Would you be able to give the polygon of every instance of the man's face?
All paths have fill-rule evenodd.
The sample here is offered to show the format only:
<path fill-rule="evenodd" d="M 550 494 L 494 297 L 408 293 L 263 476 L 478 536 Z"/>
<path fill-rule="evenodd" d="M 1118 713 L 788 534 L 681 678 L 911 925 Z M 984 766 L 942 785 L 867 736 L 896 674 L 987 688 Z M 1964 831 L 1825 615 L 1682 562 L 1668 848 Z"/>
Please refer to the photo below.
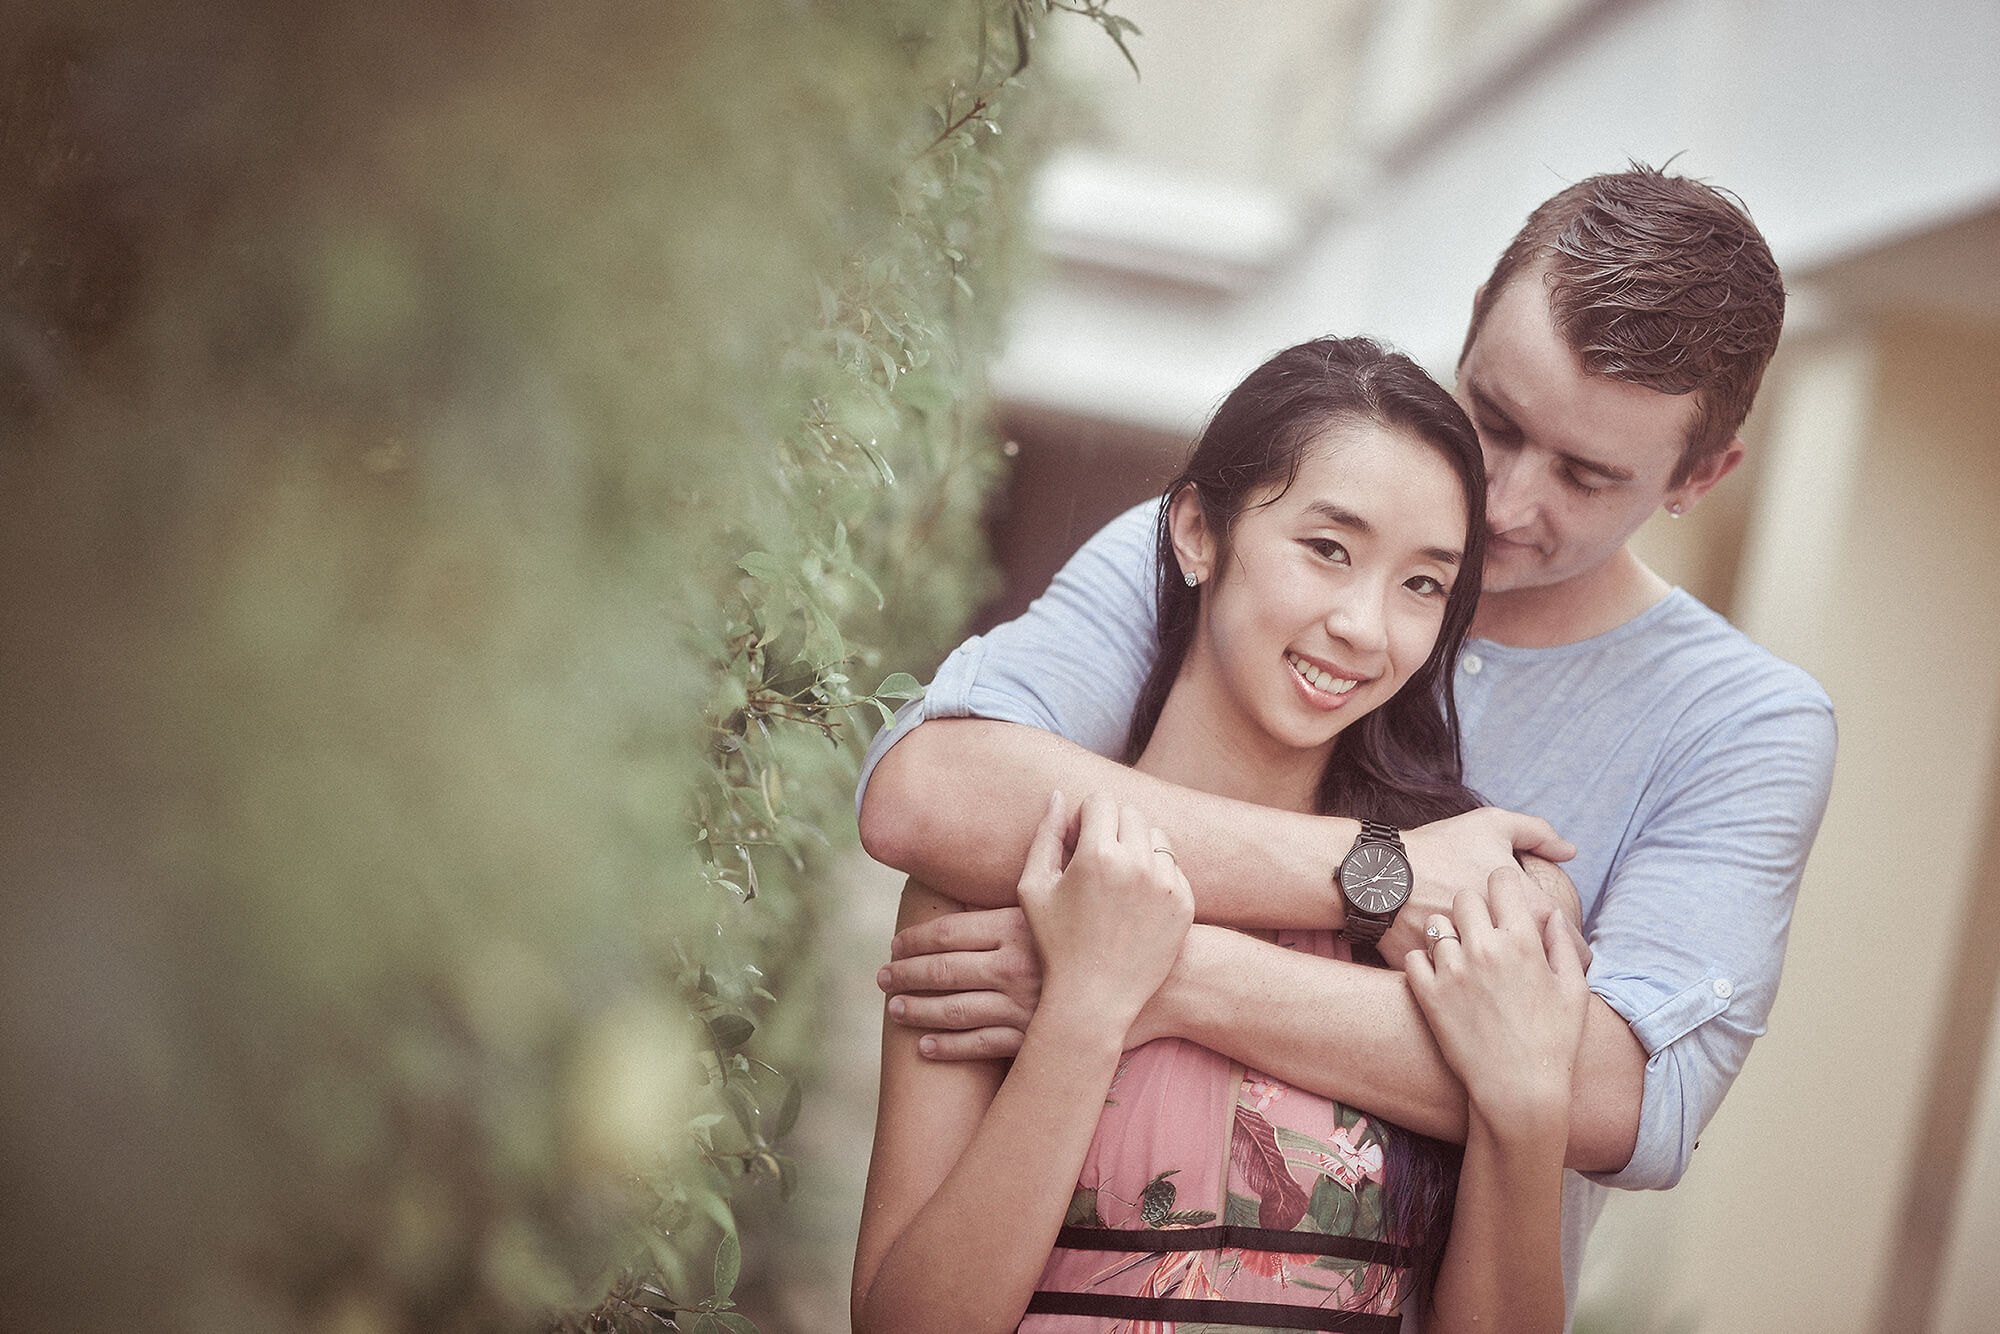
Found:
<path fill-rule="evenodd" d="M 1455 395 L 1477 427 L 1488 475 L 1486 514 L 1489 535 L 1483 588 L 1487 595 L 1556 589 L 1602 568 L 1652 513 L 1671 498 L 1689 501 L 1706 487 L 1701 478 L 1675 489 L 1668 486 L 1698 409 L 1693 395 L 1674 395 L 1589 374 L 1556 330 L 1540 268 L 1518 274 L 1498 296 L 1459 366 Z"/>

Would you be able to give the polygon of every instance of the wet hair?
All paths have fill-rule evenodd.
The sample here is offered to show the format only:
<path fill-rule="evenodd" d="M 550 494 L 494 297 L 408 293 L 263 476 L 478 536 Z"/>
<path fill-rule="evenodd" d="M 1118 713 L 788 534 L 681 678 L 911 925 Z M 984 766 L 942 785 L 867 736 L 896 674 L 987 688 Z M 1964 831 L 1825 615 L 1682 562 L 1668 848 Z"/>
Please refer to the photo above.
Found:
<path fill-rule="evenodd" d="M 1727 447 L 1748 414 L 1782 327 L 1785 297 L 1781 276 L 1768 245 L 1738 198 L 1722 189 L 1634 162 L 1627 171 L 1593 176 L 1566 188 L 1535 209 L 1501 256 L 1476 301 L 1460 361 L 1469 352 L 1489 311 L 1509 282 L 1540 270 L 1557 330 L 1589 373 L 1671 394 L 1696 394 L 1697 413 L 1670 484 L 1677 487 Z"/>
<path fill-rule="evenodd" d="M 1465 550 L 1431 654 L 1394 697 L 1345 728 L 1332 750 L 1316 795 L 1317 811 L 1409 827 L 1464 812 L 1481 803 L 1463 782 L 1459 729 L 1450 676 L 1476 607 L 1483 569 L 1485 471 L 1475 431 L 1458 404 L 1414 362 L 1363 337 L 1305 342 L 1279 353 L 1250 374 L 1223 402 L 1164 495 L 1157 535 L 1158 656 L 1140 697 L 1128 743 L 1128 759 L 1136 760 L 1149 741 L 1194 637 L 1202 593 L 1183 581 L 1171 540 L 1169 511 L 1183 491 L 1193 491 L 1222 561 L 1236 522 L 1266 488 L 1288 489 L 1308 452 L 1329 432 L 1347 424 L 1373 424 L 1411 434 L 1445 458 L 1459 481 L 1467 515 Z M 1414 1252 L 1405 1298 L 1414 1293 L 1427 1307 L 1449 1231 L 1461 1149 L 1378 1120 L 1384 1140 L 1388 1235 Z"/>

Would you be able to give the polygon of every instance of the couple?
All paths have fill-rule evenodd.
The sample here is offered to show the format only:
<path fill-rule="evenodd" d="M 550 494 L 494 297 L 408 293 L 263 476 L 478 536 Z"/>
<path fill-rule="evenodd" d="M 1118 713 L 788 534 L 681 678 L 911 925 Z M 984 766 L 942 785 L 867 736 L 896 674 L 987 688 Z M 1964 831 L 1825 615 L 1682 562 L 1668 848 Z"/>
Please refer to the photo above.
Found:
<path fill-rule="evenodd" d="M 1427 776 L 1420 765 L 1378 766 L 1325 805 L 1281 800 L 1276 787 L 1216 789 L 1215 773 L 1155 773 L 1114 763 L 1174 616 L 1154 625 L 1152 506 L 1123 517 L 1090 542 L 1027 615 L 954 653 L 922 704 L 876 741 L 861 822 L 871 852 L 968 902 L 994 908 L 1021 897 L 1051 943 L 1039 964 L 1018 910 L 944 915 L 913 889 L 886 982 L 894 997 L 876 1161 L 857 1265 L 856 1316 L 866 1326 L 887 1315 L 898 1246 L 936 1240 L 912 1224 L 958 1166 L 958 1146 L 922 1144 L 929 1118 L 960 1116 L 980 1094 L 946 1107 L 903 1098 L 943 1071 L 993 1087 L 998 1068 L 949 1058 L 1023 1053 L 1016 1067 L 1092 1082 L 1104 1071 L 1087 1055 L 1148 979 L 1112 971 L 1159 958 L 1173 917 L 1121 954 L 1068 946 L 1069 910 L 1137 932 L 1116 898 L 1119 876 L 1157 878 L 1118 859 L 1177 865 L 1192 888 L 1195 917 L 1138 1016 L 1135 1037 L 1175 1037 L 1259 1073 L 1229 1099 L 1267 1172 L 1251 1224 L 1291 1219 L 1299 1192 L 1348 1183 L 1349 1217 L 1328 1219 L 1359 1241 L 1397 1178 L 1440 1160 L 1416 1135 L 1469 1143 L 1460 1192 L 1487 1178 L 1480 1139 L 1535 1133 L 1542 1115 L 1496 1126 L 1479 1105 L 1498 1045 L 1455 1046 L 1473 1019 L 1521 1033 L 1514 985 L 1544 969 L 1562 1013 L 1566 974 L 1559 930 L 1532 961 L 1519 946 L 1549 909 L 1503 870 L 1483 919 L 1474 899 L 1517 850 L 1570 857 L 1542 815 L 1576 840 L 1571 868 L 1594 955 L 1569 1087 L 1562 1186 L 1560 1292 L 1572 1303 L 1582 1245 L 1609 1186 L 1671 1186 L 1758 1033 L 1774 996 L 1791 904 L 1830 779 L 1834 728 L 1824 694 L 1641 565 L 1624 544 L 1656 505 L 1683 512 L 1742 459 L 1739 427 L 1777 337 L 1783 292 L 1763 239 L 1728 199 L 1697 183 L 1640 168 L 1579 183 L 1535 211 L 1477 295 L 1457 382 L 1484 457 L 1487 494 L 1455 546 L 1467 567 L 1484 538 L 1484 591 L 1462 653 L 1445 619 L 1431 631 L 1465 725 L 1465 783 L 1504 806 L 1438 819 L 1403 809 L 1364 829 L 1376 799 Z M 1159 1273 L 1160 1237 L 1231 1206 L 1214 1184 L 1236 1161 L 1231 1156 L 1070 1201 L 1082 1173 L 1063 1185 L 1056 1217 L 997 1212 L 1029 1163 L 1009 1156 L 945 1221 L 964 1244 L 956 1271 L 914 1275 L 965 1288 L 1005 1258 L 981 1226 L 1006 1239 L 1069 1221 L 1148 1226 L 1141 1269 Z M 1332 877 L 1351 851 L 1379 850 L 1384 825 L 1399 830 L 1414 888 L 1376 944 L 1389 962 L 1416 959 L 1414 978 L 1329 957 L 1328 932 L 1371 933 Z M 1058 1079 L 997 1097 L 960 1142 L 1012 1108 L 1038 1157 L 1071 1155 L 1115 1176 L 1122 1164 L 1073 1144 L 1075 1089 Z M 1054 788 L 1147 813 L 1083 821 L 1080 883 L 1052 891 L 1048 833 L 1023 879 L 1033 836 Z M 1512 1190 L 1460 1199 L 1452 1247 L 1476 1232 L 1530 1252 L 1547 1221 L 1532 1173 Z M 1212 1283 L 1225 1256 L 1276 1273 L 1347 1276 L 1360 1305 L 1413 1284 L 1287 1250 L 1246 1257 L 1213 1232 L 1199 1272 Z M 1281 705 L 1250 685 L 1191 727 L 1242 773 L 1284 749 L 1249 743 L 1240 721 Z M 1360 684 L 1344 693 L 1300 672 L 1299 705 L 1337 694 L 1347 723 L 1393 673 L 1387 604 L 1367 662 L 1322 659 Z M 1411 688 L 1355 731 L 1432 755 L 1407 720 L 1425 701 Z M 1181 568 L 1179 546 L 1163 554 L 1161 584 L 1190 572 L 1209 581 L 1196 598 L 1252 597 L 1247 567 Z M 1547 1325 L 1542 1272 L 1493 1275 L 1502 1312 Z M 1250 1117 L 1305 1107 L 1311 1091 L 1321 1120 L 1267 1140 Z M 1401 481 L 1412 486 L 1449 451 L 1415 448 L 1404 430 Z M 1435 989 L 1419 949 L 1432 925 L 1482 944 L 1439 943 Z M 1452 1253 L 1432 1295 L 1445 1300 L 1467 1272 Z M 1166 1159 L 1126 1131 L 1105 1149 Z M 1345 608 L 1332 608 L 1316 645 L 1332 649 Z M 1328 467 L 1360 454 L 1345 440 L 1322 450 Z M 1355 568 L 1354 541 L 1322 535 Z M 1303 1225 L 1328 1231 L 1309 1194 Z M 1404 1230 L 1391 1246 L 1439 1240 Z"/>

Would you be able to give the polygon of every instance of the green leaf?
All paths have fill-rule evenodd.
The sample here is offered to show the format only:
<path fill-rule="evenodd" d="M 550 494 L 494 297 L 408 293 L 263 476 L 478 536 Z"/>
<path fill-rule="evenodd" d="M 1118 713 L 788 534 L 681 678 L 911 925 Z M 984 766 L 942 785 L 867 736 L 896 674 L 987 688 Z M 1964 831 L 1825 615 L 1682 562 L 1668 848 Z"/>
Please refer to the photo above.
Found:
<path fill-rule="evenodd" d="M 922 698 L 926 689 L 913 675 L 903 672 L 895 672 L 884 678 L 874 693 L 878 697 L 888 699 L 910 700 Z"/>
<path fill-rule="evenodd" d="M 794 1128 L 802 1109 L 802 1087 L 797 1081 L 787 1078 L 786 1091 L 770 1138 L 774 1140 L 782 1139 Z"/>
<path fill-rule="evenodd" d="M 751 1320 L 736 1312 L 722 1312 L 714 1316 L 718 1323 L 733 1334 L 759 1334 L 757 1327 Z"/>
<path fill-rule="evenodd" d="M 722 1013 L 708 1019 L 708 1026 L 712 1039 L 719 1050 L 726 1052 L 733 1051 L 748 1043 L 755 1031 L 755 1025 L 743 1016 L 731 1013 Z"/>
<path fill-rule="evenodd" d="M 740 1240 L 733 1234 L 723 1236 L 717 1250 L 714 1267 L 714 1293 L 719 1300 L 727 1300 L 733 1291 L 740 1273 L 741 1257 Z"/>
<path fill-rule="evenodd" d="M 775 583 L 797 575 L 797 569 L 768 552 L 752 551 L 741 557 L 737 563 L 739 568 L 756 578 Z"/>
<path fill-rule="evenodd" d="M 722 1086 L 721 1093 L 725 1102 L 729 1105 L 745 1135 L 755 1140 L 759 1133 L 760 1113 L 752 1094 L 739 1083 L 731 1082 Z"/>
<path fill-rule="evenodd" d="M 686 1263 L 673 1238 L 648 1229 L 644 1235 L 644 1243 L 656 1269 L 663 1288 L 668 1294 L 685 1291 L 687 1284 Z"/>

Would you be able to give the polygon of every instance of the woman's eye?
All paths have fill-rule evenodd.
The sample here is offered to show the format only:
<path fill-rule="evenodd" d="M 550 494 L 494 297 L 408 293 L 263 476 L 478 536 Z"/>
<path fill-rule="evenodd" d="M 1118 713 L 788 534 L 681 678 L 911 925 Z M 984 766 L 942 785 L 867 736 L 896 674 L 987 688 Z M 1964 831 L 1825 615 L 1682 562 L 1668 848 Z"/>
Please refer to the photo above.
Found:
<path fill-rule="evenodd" d="M 1321 557 L 1342 564 L 1350 563 L 1349 554 L 1341 543 L 1331 539 L 1317 538 L 1305 540 L 1305 545 Z"/>
<path fill-rule="evenodd" d="M 1448 591 L 1439 579 L 1428 576 L 1415 576 L 1407 581 L 1405 586 L 1423 596 L 1448 595 Z"/>

